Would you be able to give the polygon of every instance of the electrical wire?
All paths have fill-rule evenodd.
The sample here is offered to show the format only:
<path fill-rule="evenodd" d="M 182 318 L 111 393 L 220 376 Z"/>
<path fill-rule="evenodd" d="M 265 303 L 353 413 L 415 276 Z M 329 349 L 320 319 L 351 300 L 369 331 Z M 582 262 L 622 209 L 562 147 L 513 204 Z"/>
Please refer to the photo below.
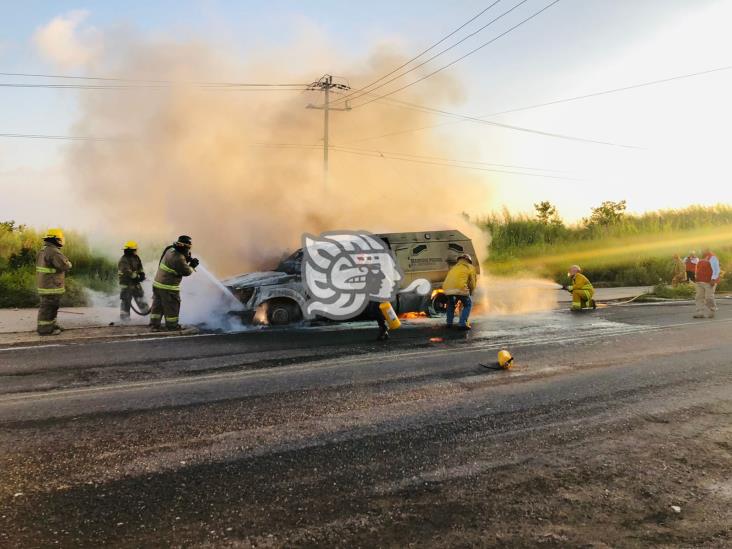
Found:
<path fill-rule="evenodd" d="M 574 181 L 583 181 L 579 179 L 555 175 L 548 175 L 537 173 L 533 173 L 521 172 L 476 166 L 457 164 L 459 163 L 442 162 L 422 160 L 411 158 L 403 158 L 381 153 L 374 154 L 342 149 L 335 147 L 329 147 L 336 152 L 343 152 L 348 154 L 376 158 L 380 158 L 429 165 L 458 168 L 486 172 L 498 173 L 512 175 Z"/>
<path fill-rule="evenodd" d="M 677 75 L 670 77 L 600 91 L 572 97 L 553 100 L 526 106 L 514 108 L 481 116 L 476 118 L 482 119 L 505 114 L 529 110 L 553 105 L 581 100 L 651 86 L 689 78 L 711 74 L 724 71 L 732 70 L 732 65 L 730 65 L 692 73 Z M 375 136 L 367 137 L 346 142 L 348 143 L 354 143 L 372 140 L 445 126 L 462 122 L 468 120 L 458 120 L 456 121 L 446 122 L 391 132 Z M 397 102 L 392 98 L 388 98 L 387 101 Z"/>
<path fill-rule="evenodd" d="M 568 173 L 561 170 L 554 170 L 507 164 L 500 164 L 481 161 L 466 160 L 396 152 L 390 152 L 377 150 L 352 148 L 333 145 L 328 148 L 332 151 L 357 155 L 435 165 L 472 169 L 483 171 L 559 179 L 579 180 L 557 175 L 544 175 L 537 173 L 525 173 L 506 170 L 496 168 L 511 168 L 526 170 L 562 173 Z M 0 133 L 0 138 L 20 138 L 79 141 L 113 141 L 118 139 L 111 138 L 84 136 L 74 136 L 39 134 Z M 243 144 L 249 146 L 271 148 L 310 150 L 319 151 L 323 148 L 322 144 L 288 143 L 251 142 Z M 491 169 L 485 166 L 497 166 Z"/>
<path fill-rule="evenodd" d="M 472 164 L 484 166 L 490 166 L 502 168 L 509 168 L 536 171 L 559 173 L 571 173 L 564 170 L 560 170 L 531 167 L 522 165 L 506 164 L 491 162 L 471 160 L 456 159 L 434 156 L 388 151 L 384 151 L 377 149 L 366 149 L 340 146 L 338 145 L 332 145 L 331 148 L 347 152 L 353 151 L 356 152 L 366 152 L 392 156 L 390 157 L 398 156 L 410 158 L 451 162 L 465 164 Z"/>
<path fill-rule="evenodd" d="M 0 76 L 5 76 L 35 78 L 66 79 L 83 80 L 104 81 L 130 83 L 151 83 L 156 84 L 189 85 L 222 86 L 253 87 L 303 87 L 308 84 L 303 83 L 292 83 L 288 84 L 272 83 L 253 83 L 231 82 L 191 81 L 181 81 L 158 79 L 138 79 L 115 77 L 86 76 L 26 73 L 0 72 Z"/>
<path fill-rule="evenodd" d="M 344 101 L 356 95 L 356 99 L 366 93 L 382 87 L 406 75 L 447 52 L 479 33 L 524 3 L 529 0 L 522 0 L 514 7 L 495 18 L 472 33 L 464 37 L 459 41 L 405 72 L 370 90 L 367 89 L 404 68 L 432 49 L 452 36 L 500 2 L 502 0 L 497 0 L 491 4 L 465 23 L 437 42 L 400 66 L 385 75 L 370 83 L 362 88 L 355 90 L 343 97 L 337 99 L 336 101 Z"/>
<path fill-rule="evenodd" d="M 0 138 L 11 138 L 34 139 L 61 140 L 76 140 L 81 141 L 85 140 L 92 141 L 102 141 L 113 140 L 114 138 L 95 137 L 87 136 L 77 136 L 59 135 L 37 134 L 2 133 L 0 133 Z"/>
<path fill-rule="evenodd" d="M 185 87 L 199 89 L 218 91 L 245 91 L 249 92 L 256 91 L 307 91 L 308 87 L 255 87 L 249 86 L 245 87 L 221 85 L 175 84 L 91 84 L 49 84 L 27 83 L 14 83 L 0 82 L 0 87 L 11 88 L 64 89 L 95 90 L 135 90 L 139 89 L 156 90 L 165 90 Z"/>
<path fill-rule="evenodd" d="M 362 107 L 380 99 L 393 95 L 427 79 L 452 66 L 489 45 L 495 42 L 538 16 L 556 4 L 561 0 L 553 0 L 551 3 L 521 21 L 495 37 L 449 63 L 408 84 L 360 104 L 352 106 L 353 109 Z"/>
<path fill-rule="evenodd" d="M 404 108 L 456 118 L 462 121 L 469 121 L 480 124 L 550 137 L 579 142 L 601 145 L 632 149 L 643 149 L 643 147 L 589 138 L 580 137 L 571 135 L 529 128 L 487 120 L 479 117 L 452 112 L 407 102 L 391 99 L 386 100 L 403 108 Z M 367 139 L 360 139 L 343 143 L 348 144 L 365 140 Z M 386 134 L 379 137 L 385 137 L 389 135 L 394 135 L 403 132 L 392 132 L 392 134 Z"/>

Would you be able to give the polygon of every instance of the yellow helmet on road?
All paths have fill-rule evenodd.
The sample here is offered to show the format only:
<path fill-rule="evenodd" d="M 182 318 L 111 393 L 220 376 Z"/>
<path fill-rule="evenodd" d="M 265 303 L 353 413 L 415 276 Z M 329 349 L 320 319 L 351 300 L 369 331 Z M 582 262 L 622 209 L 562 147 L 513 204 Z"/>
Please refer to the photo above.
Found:
<path fill-rule="evenodd" d="M 64 235 L 63 231 L 59 228 L 51 228 L 47 230 L 44 239 L 56 239 L 59 243 L 63 244 L 64 240 Z"/>
<path fill-rule="evenodd" d="M 498 363 L 501 368 L 506 369 L 510 369 L 513 364 L 513 358 L 509 351 L 505 350 L 500 350 L 498 353 Z"/>
<path fill-rule="evenodd" d="M 124 245 L 124 250 L 136 250 L 138 249 L 138 245 L 136 241 L 129 240 L 131 241 L 127 241 Z"/>

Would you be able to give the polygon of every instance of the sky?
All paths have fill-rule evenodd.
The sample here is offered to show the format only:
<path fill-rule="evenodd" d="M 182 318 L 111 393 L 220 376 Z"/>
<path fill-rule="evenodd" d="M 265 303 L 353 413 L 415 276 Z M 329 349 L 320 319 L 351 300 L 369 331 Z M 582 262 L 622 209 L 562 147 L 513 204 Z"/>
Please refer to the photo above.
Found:
<path fill-rule="evenodd" d="M 532 176 L 493 172 L 471 171 L 486 189 L 485 203 L 471 205 L 478 214 L 502 210 L 530 212 L 534 203 L 550 199 L 568 221 L 577 221 L 603 200 L 627 200 L 630 212 L 732 202 L 731 168 L 729 164 L 732 70 L 576 101 L 488 117 L 494 122 L 596 141 L 592 143 L 435 116 L 430 129 L 405 133 L 397 142 L 364 135 L 353 146 L 392 152 L 402 142 L 410 154 L 420 154 L 408 139 L 429 130 L 444 142 L 444 158 L 527 166 Z M 303 1 L 170 1 L 82 2 L 30 0 L 22 3 L 0 0 L 0 72 L 114 76 L 100 73 L 99 56 L 113 57 L 117 41 L 136 36 L 163 41 L 201 41 L 228 56 L 257 60 L 246 73 L 226 75 L 231 81 L 261 81 L 256 68 L 270 57 L 279 60 L 262 69 L 268 79 L 285 78 L 306 66 L 315 80 L 324 72 L 342 76 L 354 89 L 367 83 L 356 78 L 371 53 L 385 47 L 409 58 L 439 40 L 490 4 L 486 1 L 373 1 L 369 2 Z M 455 88 L 445 94 L 418 96 L 421 105 L 482 118 L 506 110 L 732 65 L 732 36 L 727 28 L 732 14 L 732 0 L 562 0 L 542 14 L 444 71 Z M 83 228 L 91 226 L 72 196 L 75 183 L 66 140 L 0 138 L 0 219 L 13 219 L 34 225 L 61 224 Z M 58 135 L 75 135 L 81 109 L 80 91 L 0 87 L 0 133 Z M 426 66 L 437 68 L 467 52 L 546 5 L 552 0 L 526 0 L 493 31 L 481 33 Z M 459 37 L 478 28 L 496 14 L 518 4 L 519 0 L 501 0 L 497 6 L 466 28 Z M 450 179 L 466 169 L 434 167 L 449 193 Z M 333 116 L 332 141 L 337 144 L 348 113 Z M 1 76 L 0 83 L 42 82 L 38 79 Z M 419 94 L 422 84 L 414 84 L 409 92 Z M 392 91 L 401 80 L 378 91 Z M 409 99 L 401 91 L 390 98 Z M 380 161 L 366 158 L 364 167 Z"/>

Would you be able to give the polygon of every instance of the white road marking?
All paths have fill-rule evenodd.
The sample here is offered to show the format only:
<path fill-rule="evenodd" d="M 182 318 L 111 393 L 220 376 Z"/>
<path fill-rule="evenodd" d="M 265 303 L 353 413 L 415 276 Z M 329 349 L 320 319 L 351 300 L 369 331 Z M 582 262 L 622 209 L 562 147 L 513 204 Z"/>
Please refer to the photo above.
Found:
<path fill-rule="evenodd" d="M 19 346 L 16 347 L 0 348 L 0 352 L 23 350 L 38 349 L 56 347 L 62 347 L 66 345 L 60 344 L 45 344 L 43 345 Z"/>
<path fill-rule="evenodd" d="M 374 355 L 370 354 L 349 359 L 333 358 L 293 365 L 283 368 L 277 367 L 255 370 L 246 370 L 158 380 L 131 382 L 93 387 L 53 390 L 42 392 L 20 393 L 0 397 L 0 404 L 23 401 L 58 399 L 82 395 L 90 395 L 111 392 L 126 392 L 141 389 L 179 385 L 194 385 L 218 380 L 272 377 L 280 377 L 303 371 L 363 363 L 420 359 L 424 357 L 463 354 L 490 350 L 495 351 L 507 346 L 520 346 L 527 347 L 552 343 L 561 344 L 600 339 L 607 337 L 626 335 L 634 335 L 693 325 L 697 326 L 732 322 L 732 319 L 723 319 L 680 323 L 663 326 L 627 325 L 594 333 L 585 333 L 562 337 L 555 334 L 504 341 L 500 344 L 477 345 L 463 348 L 454 347 L 416 351 L 392 352 Z M 205 336 L 216 334 L 199 334 Z"/>
<path fill-rule="evenodd" d="M 432 349 L 417 351 L 391 352 L 387 354 L 360 356 L 349 359 L 333 358 L 294 365 L 283 368 L 270 368 L 258 370 L 247 370 L 159 380 L 133 382 L 84 388 L 53 390 L 44 392 L 22 393 L 0 397 L 0 404 L 14 401 L 50 399 L 109 392 L 125 392 L 140 389 L 178 385 L 192 385 L 219 380 L 269 377 L 274 376 L 279 377 L 308 370 L 372 362 L 410 360 L 436 356 L 461 354 L 491 350 L 497 351 L 507 344 L 503 343 L 457 348 Z M 661 329 L 656 327 L 634 327 L 610 330 L 600 333 L 566 337 L 546 336 L 511 340 L 510 345 L 532 346 L 550 343 L 568 343 L 617 335 L 633 334 Z"/>

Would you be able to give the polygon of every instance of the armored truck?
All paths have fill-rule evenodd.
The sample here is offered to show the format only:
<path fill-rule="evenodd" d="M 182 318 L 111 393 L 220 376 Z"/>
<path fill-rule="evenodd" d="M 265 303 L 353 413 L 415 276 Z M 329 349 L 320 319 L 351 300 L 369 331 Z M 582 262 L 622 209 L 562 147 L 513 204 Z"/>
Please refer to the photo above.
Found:
<path fill-rule="evenodd" d="M 444 314 L 446 299 L 440 289 L 448 270 L 448 260 L 466 252 L 473 257 L 476 270 L 480 271 L 480 265 L 471 239 L 458 230 L 442 230 L 444 231 L 390 233 L 376 234 L 392 251 L 404 275 L 399 285 L 402 289 L 407 288 L 414 280 L 425 279 L 431 283 L 432 292 L 425 295 L 410 292 L 398 294 L 392 305 L 398 314 L 414 312 L 433 316 Z M 254 319 L 274 325 L 283 325 L 301 321 L 313 321 L 314 317 L 307 314 L 305 305 L 309 298 L 306 288 L 301 279 L 302 249 L 298 249 L 280 263 L 274 270 L 244 274 L 227 279 L 223 283 L 244 305 L 243 317 Z"/>

